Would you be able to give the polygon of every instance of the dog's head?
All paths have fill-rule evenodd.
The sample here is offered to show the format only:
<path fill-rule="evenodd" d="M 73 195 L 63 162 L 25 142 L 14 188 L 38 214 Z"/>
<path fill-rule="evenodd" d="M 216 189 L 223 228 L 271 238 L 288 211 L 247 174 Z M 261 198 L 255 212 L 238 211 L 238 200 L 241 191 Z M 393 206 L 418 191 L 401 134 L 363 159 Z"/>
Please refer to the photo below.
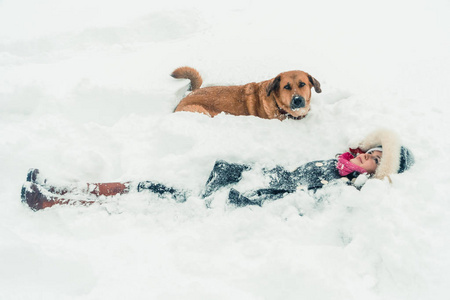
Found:
<path fill-rule="evenodd" d="M 267 87 L 267 96 L 273 94 L 277 108 L 280 114 L 290 118 L 300 119 L 307 115 L 310 109 L 311 90 L 313 86 L 317 93 L 321 93 L 320 83 L 312 76 L 302 71 L 288 71 L 280 74 L 269 83 Z"/>

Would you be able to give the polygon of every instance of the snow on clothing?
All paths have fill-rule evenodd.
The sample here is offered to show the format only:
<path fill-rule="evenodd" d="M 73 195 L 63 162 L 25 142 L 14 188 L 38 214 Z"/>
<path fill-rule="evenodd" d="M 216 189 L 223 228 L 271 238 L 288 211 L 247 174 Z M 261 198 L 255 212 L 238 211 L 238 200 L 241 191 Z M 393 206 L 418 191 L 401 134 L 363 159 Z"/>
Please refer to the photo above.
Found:
<path fill-rule="evenodd" d="M 315 191 L 334 180 L 342 179 L 349 183 L 351 178 L 355 178 L 353 174 L 346 177 L 341 176 L 337 167 L 337 159 L 330 159 L 310 162 L 303 165 L 291 172 L 280 166 L 269 170 L 263 168 L 263 173 L 270 181 L 268 187 L 252 191 L 245 191 L 241 193 L 232 188 L 229 194 L 229 202 L 239 206 L 251 205 L 253 204 L 260 205 L 266 200 L 274 200 L 282 197 L 289 193 L 293 193 L 300 190 L 304 191 L 311 190 Z M 227 162 L 220 161 L 215 165 L 228 164 Z M 213 173 L 216 171 L 213 169 Z"/>
<path fill-rule="evenodd" d="M 295 192 L 299 190 L 316 190 L 334 180 L 342 179 L 349 184 L 356 174 L 352 173 L 347 176 L 342 177 L 337 167 L 338 159 L 330 159 L 310 162 L 299 167 L 291 172 L 286 170 L 282 167 L 278 166 L 272 169 L 263 169 L 262 172 L 269 182 L 268 186 L 264 188 L 251 191 L 244 191 L 243 193 L 231 188 L 229 194 L 229 202 L 238 206 L 253 205 L 261 205 L 264 200 L 274 200 L 280 198 L 289 193 Z M 223 187 L 239 182 L 242 177 L 242 173 L 251 169 L 248 165 L 244 165 L 231 163 L 221 160 L 216 162 L 206 184 L 204 191 L 201 196 L 205 198 L 209 197 L 216 191 Z M 148 181 L 139 184 L 138 191 L 149 190 L 161 195 L 168 194 L 173 195 L 176 200 L 183 201 L 185 195 L 181 191 Z"/>

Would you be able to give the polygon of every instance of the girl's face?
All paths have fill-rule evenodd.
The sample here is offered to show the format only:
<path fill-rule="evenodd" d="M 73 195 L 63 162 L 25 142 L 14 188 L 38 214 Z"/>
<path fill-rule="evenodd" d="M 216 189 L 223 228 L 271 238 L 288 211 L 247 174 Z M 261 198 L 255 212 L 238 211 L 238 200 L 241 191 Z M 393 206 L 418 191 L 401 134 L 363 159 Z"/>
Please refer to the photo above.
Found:
<path fill-rule="evenodd" d="M 360 154 L 356 157 L 350 160 L 350 162 L 363 168 L 370 174 L 371 174 L 375 173 L 376 169 L 381 161 L 382 153 L 381 151 L 371 151 L 373 152 L 362 154 Z"/>

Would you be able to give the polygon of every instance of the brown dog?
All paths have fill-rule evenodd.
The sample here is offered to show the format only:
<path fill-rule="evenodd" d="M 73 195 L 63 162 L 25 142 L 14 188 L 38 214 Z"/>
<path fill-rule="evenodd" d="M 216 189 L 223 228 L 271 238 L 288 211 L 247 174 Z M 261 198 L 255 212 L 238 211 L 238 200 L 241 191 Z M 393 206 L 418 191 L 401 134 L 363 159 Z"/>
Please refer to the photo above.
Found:
<path fill-rule="evenodd" d="M 291 71 L 282 73 L 273 79 L 257 83 L 250 83 L 239 86 L 217 86 L 201 88 L 202 80 L 201 76 L 195 69 L 188 67 L 179 67 L 170 75 L 175 78 L 183 78 L 190 79 L 192 92 L 182 99 L 174 111 L 176 112 L 181 111 L 198 112 L 213 117 L 222 112 L 234 115 L 251 115 L 268 119 L 278 119 L 283 120 L 287 118 L 300 119 L 306 116 L 310 109 L 311 88 L 313 87 L 317 93 L 321 93 L 320 83 L 312 76 L 302 71 Z"/>

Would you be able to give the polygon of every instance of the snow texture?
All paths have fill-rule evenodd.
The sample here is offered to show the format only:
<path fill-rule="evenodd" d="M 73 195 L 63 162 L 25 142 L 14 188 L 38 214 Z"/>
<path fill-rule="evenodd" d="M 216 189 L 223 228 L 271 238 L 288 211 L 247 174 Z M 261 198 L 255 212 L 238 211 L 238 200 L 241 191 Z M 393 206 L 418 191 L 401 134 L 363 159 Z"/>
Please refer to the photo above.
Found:
<path fill-rule="evenodd" d="M 0 203 L 0 299 L 448 299 L 450 271 L 449 131 L 450 69 L 450 4 L 447 0 L 362 2 L 354 0 L 292 1 L 265 2 L 257 1 L 117 1 L 95 0 L 59 1 L 0 0 L 0 154 L 1 176 Z M 270 167 L 280 165 L 290 170 L 310 160 L 329 159 L 379 126 L 394 129 L 415 155 L 416 163 L 410 171 L 392 177 L 392 182 L 370 179 L 360 191 L 351 187 L 339 186 L 323 189 L 314 197 L 302 191 L 259 207 L 234 208 L 226 205 L 227 191 L 218 191 L 208 209 L 198 196 L 216 159 Z M 220 115 L 213 119 L 194 113 L 171 113 L 188 86 L 187 80 L 176 80 L 168 75 L 176 68 L 185 65 L 197 68 L 207 85 L 229 85 L 267 80 L 286 70 L 304 69 L 321 82 L 322 94 L 313 93 L 311 113 L 303 120 L 265 120 L 254 117 Z M 34 212 L 20 202 L 20 190 L 29 167 L 39 168 L 44 176 L 57 183 L 72 183 L 138 180 L 155 180 L 194 192 L 184 204 L 142 193 L 112 198 L 105 205 L 56 207 Z M 248 188 L 258 185 L 258 177 L 247 179 Z"/>

